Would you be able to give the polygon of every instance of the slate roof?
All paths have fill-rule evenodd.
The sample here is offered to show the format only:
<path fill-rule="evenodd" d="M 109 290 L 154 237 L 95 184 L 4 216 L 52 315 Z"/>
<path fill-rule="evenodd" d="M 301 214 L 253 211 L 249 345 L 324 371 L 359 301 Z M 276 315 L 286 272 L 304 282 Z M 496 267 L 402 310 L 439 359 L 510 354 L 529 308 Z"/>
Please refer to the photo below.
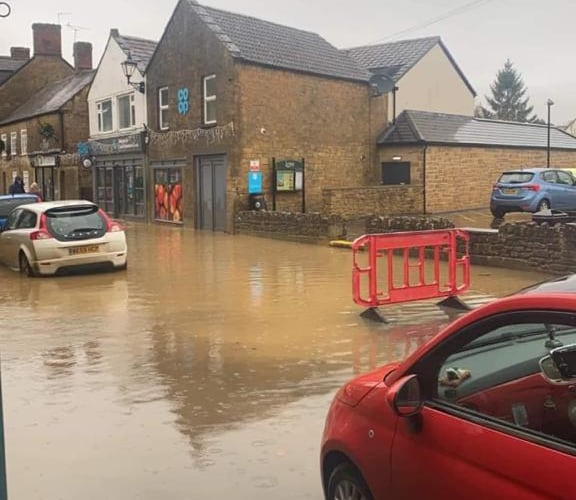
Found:
<path fill-rule="evenodd" d="M 342 50 L 351 57 L 364 69 L 385 74 L 397 82 L 429 52 L 434 46 L 439 45 L 474 96 L 476 92 L 442 41 L 440 37 L 435 36 L 416 39 L 398 41 L 387 43 L 346 49 Z"/>
<path fill-rule="evenodd" d="M 547 126 L 538 124 L 499 121 L 476 118 L 468 116 L 456 115 L 419 111 L 406 110 L 401 113 L 397 119 L 395 124 L 385 131 L 378 140 L 378 144 L 411 144 L 420 143 L 448 145 L 491 146 L 533 148 L 547 148 Z M 558 128 L 552 127 L 550 139 L 551 148 L 576 150 L 576 138 Z"/>
<path fill-rule="evenodd" d="M 0 56 L 0 84 L 7 80 L 12 74 L 20 69 L 24 65 L 29 62 L 29 59 L 21 60 L 15 60 L 8 56 Z"/>
<path fill-rule="evenodd" d="M 126 36 L 118 34 L 114 34 L 113 37 L 121 48 L 126 54 L 130 53 L 133 60 L 137 63 L 139 71 L 143 74 L 157 46 L 157 42 L 145 39 L 130 36 Z"/>
<path fill-rule="evenodd" d="M 239 59 L 262 65 L 315 74 L 356 81 L 368 81 L 371 74 L 359 67 L 353 59 L 329 43 L 317 34 L 238 14 L 199 5 L 195 0 L 186 0 L 189 5 L 218 37 L 224 44 L 232 56 Z"/>
<path fill-rule="evenodd" d="M 26 102 L 17 108 L 5 119 L 0 124 L 0 125 L 7 124 L 58 111 L 60 109 L 83 89 L 92 82 L 96 70 L 89 70 L 87 71 L 79 71 L 62 80 L 48 84 Z"/>

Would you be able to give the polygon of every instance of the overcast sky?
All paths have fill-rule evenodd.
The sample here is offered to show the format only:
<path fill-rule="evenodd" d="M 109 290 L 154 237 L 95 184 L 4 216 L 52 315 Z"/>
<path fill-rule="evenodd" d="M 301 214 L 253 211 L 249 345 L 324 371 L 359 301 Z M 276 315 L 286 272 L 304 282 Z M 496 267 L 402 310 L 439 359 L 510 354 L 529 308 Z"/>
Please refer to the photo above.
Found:
<path fill-rule="evenodd" d="M 546 100 L 551 97 L 556 104 L 552 109 L 552 122 L 562 124 L 576 117 L 576 77 L 575 38 L 576 0 L 392 0 L 357 0 L 351 1 L 325 0 L 203 0 L 202 4 L 248 15 L 318 33 L 339 48 L 439 34 L 481 98 L 487 93 L 498 69 L 509 57 L 523 76 L 536 111 L 541 117 L 546 118 Z M 73 39 L 90 41 L 94 46 L 95 65 L 101 56 L 110 28 L 117 28 L 124 34 L 158 40 L 178 0 L 5 0 L 12 6 L 12 15 L 0 19 L 0 55 L 8 54 L 11 46 L 32 46 L 31 24 L 35 22 L 60 22 L 63 26 L 64 56 L 71 61 Z M 461 12 L 453 16 L 456 9 Z"/>

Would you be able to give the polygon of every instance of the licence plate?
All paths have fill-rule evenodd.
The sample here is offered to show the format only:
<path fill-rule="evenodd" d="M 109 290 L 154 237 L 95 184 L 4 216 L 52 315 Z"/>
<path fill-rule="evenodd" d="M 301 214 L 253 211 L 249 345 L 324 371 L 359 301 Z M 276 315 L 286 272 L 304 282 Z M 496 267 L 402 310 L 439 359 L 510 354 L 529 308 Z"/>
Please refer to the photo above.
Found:
<path fill-rule="evenodd" d="M 99 245 L 91 245 L 89 246 L 77 247 L 69 248 L 69 255 L 77 255 L 82 254 L 95 253 L 99 251 Z"/>
<path fill-rule="evenodd" d="M 502 193 L 504 194 L 513 195 L 517 195 L 518 193 L 518 189 L 512 188 L 502 188 Z"/>

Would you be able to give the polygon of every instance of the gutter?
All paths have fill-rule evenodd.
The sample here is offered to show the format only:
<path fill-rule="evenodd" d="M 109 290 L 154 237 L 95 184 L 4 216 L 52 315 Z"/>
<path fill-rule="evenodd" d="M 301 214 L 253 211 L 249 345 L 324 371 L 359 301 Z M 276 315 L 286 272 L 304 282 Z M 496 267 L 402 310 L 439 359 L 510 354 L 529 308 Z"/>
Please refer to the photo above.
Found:
<path fill-rule="evenodd" d="M 428 144 L 424 144 L 423 155 L 423 212 L 425 216 L 427 213 L 426 204 L 427 206 L 427 197 L 426 193 L 427 193 L 426 170 L 426 166 L 427 154 Z"/>

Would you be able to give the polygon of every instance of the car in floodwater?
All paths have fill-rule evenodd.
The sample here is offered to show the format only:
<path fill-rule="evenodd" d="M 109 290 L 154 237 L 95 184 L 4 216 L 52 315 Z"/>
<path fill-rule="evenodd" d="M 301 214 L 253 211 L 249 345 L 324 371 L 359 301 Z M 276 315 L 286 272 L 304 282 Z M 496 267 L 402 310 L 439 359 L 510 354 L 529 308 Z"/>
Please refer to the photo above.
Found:
<path fill-rule="evenodd" d="M 449 325 L 403 361 L 394 362 L 354 379 L 338 391 L 327 415 L 321 448 L 321 473 L 326 500 L 376 500 L 461 498 L 483 500 L 487 498 L 576 499 L 576 483 L 573 478 L 576 462 L 576 274 L 536 285 L 468 312 Z"/>
<path fill-rule="evenodd" d="M 568 210 L 576 210 L 576 181 L 571 172 L 562 169 L 546 168 L 530 168 L 532 169 L 512 170 L 503 172 L 497 182 L 493 187 L 490 203 L 490 209 L 493 216 L 500 219 L 510 212 L 538 212 L 551 209 Z"/>
<path fill-rule="evenodd" d="M 8 216 L 13 209 L 21 205 L 32 203 L 37 203 L 42 201 L 38 196 L 34 194 L 18 194 L 0 195 L 0 230 L 4 225 Z"/>
<path fill-rule="evenodd" d="M 4 264 L 29 276 L 50 275 L 76 270 L 107 269 L 127 269 L 127 244 L 123 227 L 112 219 L 93 202 L 82 200 L 33 203 L 19 206 L 11 211 L 0 233 L 0 259 Z"/>

